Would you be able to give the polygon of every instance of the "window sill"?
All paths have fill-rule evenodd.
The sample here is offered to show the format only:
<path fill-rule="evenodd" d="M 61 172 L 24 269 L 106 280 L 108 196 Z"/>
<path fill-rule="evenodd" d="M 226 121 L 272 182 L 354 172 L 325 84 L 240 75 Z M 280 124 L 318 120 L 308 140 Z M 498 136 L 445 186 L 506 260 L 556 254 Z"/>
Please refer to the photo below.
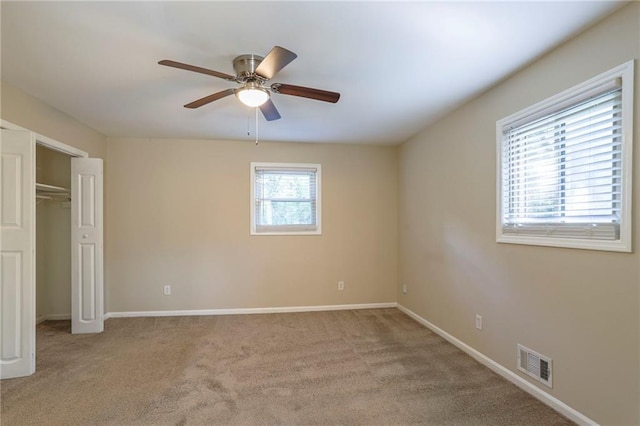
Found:
<path fill-rule="evenodd" d="M 519 236 L 498 234 L 496 240 L 497 243 L 529 245 L 542 246 L 577 249 L 606 251 L 623 252 L 632 253 L 631 244 L 620 240 L 613 241 L 603 240 L 591 240 L 581 239 L 561 238 L 525 236 Z"/>
<path fill-rule="evenodd" d="M 251 230 L 250 235 L 255 236 L 272 236 L 276 235 L 291 236 L 315 235 L 322 235 L 322 232 L 320 230 L 314 231 L 287 231 L 277 232 L 279 231 L 259 232 Z"/>

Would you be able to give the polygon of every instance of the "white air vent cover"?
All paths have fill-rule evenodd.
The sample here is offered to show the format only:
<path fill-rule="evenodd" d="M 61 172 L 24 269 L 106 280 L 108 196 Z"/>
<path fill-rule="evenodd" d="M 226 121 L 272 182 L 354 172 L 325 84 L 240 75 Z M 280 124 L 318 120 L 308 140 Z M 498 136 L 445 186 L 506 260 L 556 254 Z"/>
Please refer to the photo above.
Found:
<path fill-rule="evenodd" d="M 519 344 L 517 345 L 518 351 L 517 368 L 521 371 L 543 383 L 549 387 L 552 387 L 552 360 L 549 358 L 538 353 Z"/>

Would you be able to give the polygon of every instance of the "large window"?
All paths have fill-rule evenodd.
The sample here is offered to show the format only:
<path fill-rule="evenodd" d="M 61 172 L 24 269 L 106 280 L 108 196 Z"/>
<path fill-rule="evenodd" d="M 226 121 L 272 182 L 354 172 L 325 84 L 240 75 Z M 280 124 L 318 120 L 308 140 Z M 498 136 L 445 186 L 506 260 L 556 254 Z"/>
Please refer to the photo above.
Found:
<path fill-rule="evenodd" d="M 497 122 L 498 154 L 498 219 L 497 240 L 501 242 L 622 251 L 631 251 L 631 169 L 633 85 L 633 61 L 534 106 Z"/>
<path fill-rule="evenodd" d="M 252 184 L 251 197 L 251 234 L 263 234 L 267 235 L 280 234 L 321 234 L 320 210 L 321 166 L 317 164 L 278 163 L 251 163 L 251 180 Z"/>

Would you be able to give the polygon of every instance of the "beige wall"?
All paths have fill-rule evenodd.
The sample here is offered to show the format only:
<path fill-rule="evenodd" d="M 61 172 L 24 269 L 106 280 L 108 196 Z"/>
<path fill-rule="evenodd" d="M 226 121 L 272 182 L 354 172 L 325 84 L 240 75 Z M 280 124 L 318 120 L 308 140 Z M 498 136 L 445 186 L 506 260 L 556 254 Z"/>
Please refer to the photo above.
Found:
<path fill-rule="evenodd" d="M 511 370 L 516 371 L 516 344 L 521 343 L 552 358 L 554 363 L 554 389 L 540 387 L 597 422 L 613 425 L 640 424 L 640 340 L 639 296 L 640 270 L 637 230 L 640 223 L 640 174 L 634 172 L 634 254 L 501 244 L 495 243 L 496 163 L 495 121 L 627 61 L 640 58 L 640 2 L 626 7 L 446 117 L 401 146 L 399 161 L 399 303 Z M 636 60 L 635 135 L 638 140 L 640 106 L 640 71 Z M 484 328 L 481 332 L 474 328 L 475 313 L 483 315 Z M 640 165 L 640 148 L 636 142 L 635 169 Z M 400 290 L 402 282 L 409 286 L 405 296 Z"/>
<path fill-rule="evenodd" d="M 47 137 L 88 152 L 90 157 L 105 158 L 106 148 L 106 139 L 103 135 L 84 124 L 35 98 L 23 91 L 5 82 L 0 82 L 0 117 L 5 120 Z"/>
<path fill-rule="evenodd" d="M 44 316 L 51 316 L 55 318 L 70 317 L 71 311 L 71 210 L 69 205 L 59 201 L 44 201 L 37 205 L 36 218 L 36 302 L 37 317 Z M 37 182 L 66 188 L 70 188 L 71 182 L 71 167 L 70 156 L 38 146 L 36 152 Z"/>
<path fill-rule="evenodd" d="M 302 306 L 394 302 L 397 272 L 397 148 L 391 147 L 281 143 L 259 143 L 237 141 L 138 139 L 108 139 L 106 168 L 108 176 L 106 214 L 108 225 L 106 252 L 107 312 Z M 250 165 L 251 161 L 320 163 L 322 167 L 322 236 L 250 236 Z M 172 296 L 162 296 L 162 285 L 172 285 Z M 337 291 L 338 280 L 345 281 L 345 291 Z"/>

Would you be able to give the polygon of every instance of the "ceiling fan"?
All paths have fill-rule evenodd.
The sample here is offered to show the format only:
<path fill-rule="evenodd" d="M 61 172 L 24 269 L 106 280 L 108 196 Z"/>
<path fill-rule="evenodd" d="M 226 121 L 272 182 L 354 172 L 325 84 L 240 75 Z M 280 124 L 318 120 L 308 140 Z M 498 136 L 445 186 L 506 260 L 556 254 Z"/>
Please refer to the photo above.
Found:
<path fill-rule="evenodd" d="M 282 69 L 297 57 L 295 53 L 276 45 L 265 57 L 252 54 L 240 55 L 233 60 L 233 67 L 237 76 L 170 60 L 160 60 L 158 64 L 205 74 L 241 84 L 243 87 L 227 89 L 207 96 L 187 104 L 183 107 L 190 108 L 197 108 L 230 95 L 235 94 L 241 102 L 250 107 L 258 107 L 268 122 L 282 118 L 270 98 L 272 93 L 296 96 L 328 102 L 335 103 L 340 99 L 340 93 L 311 88 L 280 83 L 273 83 L 269 87 L 266 83 L 270 80 Z"/>

